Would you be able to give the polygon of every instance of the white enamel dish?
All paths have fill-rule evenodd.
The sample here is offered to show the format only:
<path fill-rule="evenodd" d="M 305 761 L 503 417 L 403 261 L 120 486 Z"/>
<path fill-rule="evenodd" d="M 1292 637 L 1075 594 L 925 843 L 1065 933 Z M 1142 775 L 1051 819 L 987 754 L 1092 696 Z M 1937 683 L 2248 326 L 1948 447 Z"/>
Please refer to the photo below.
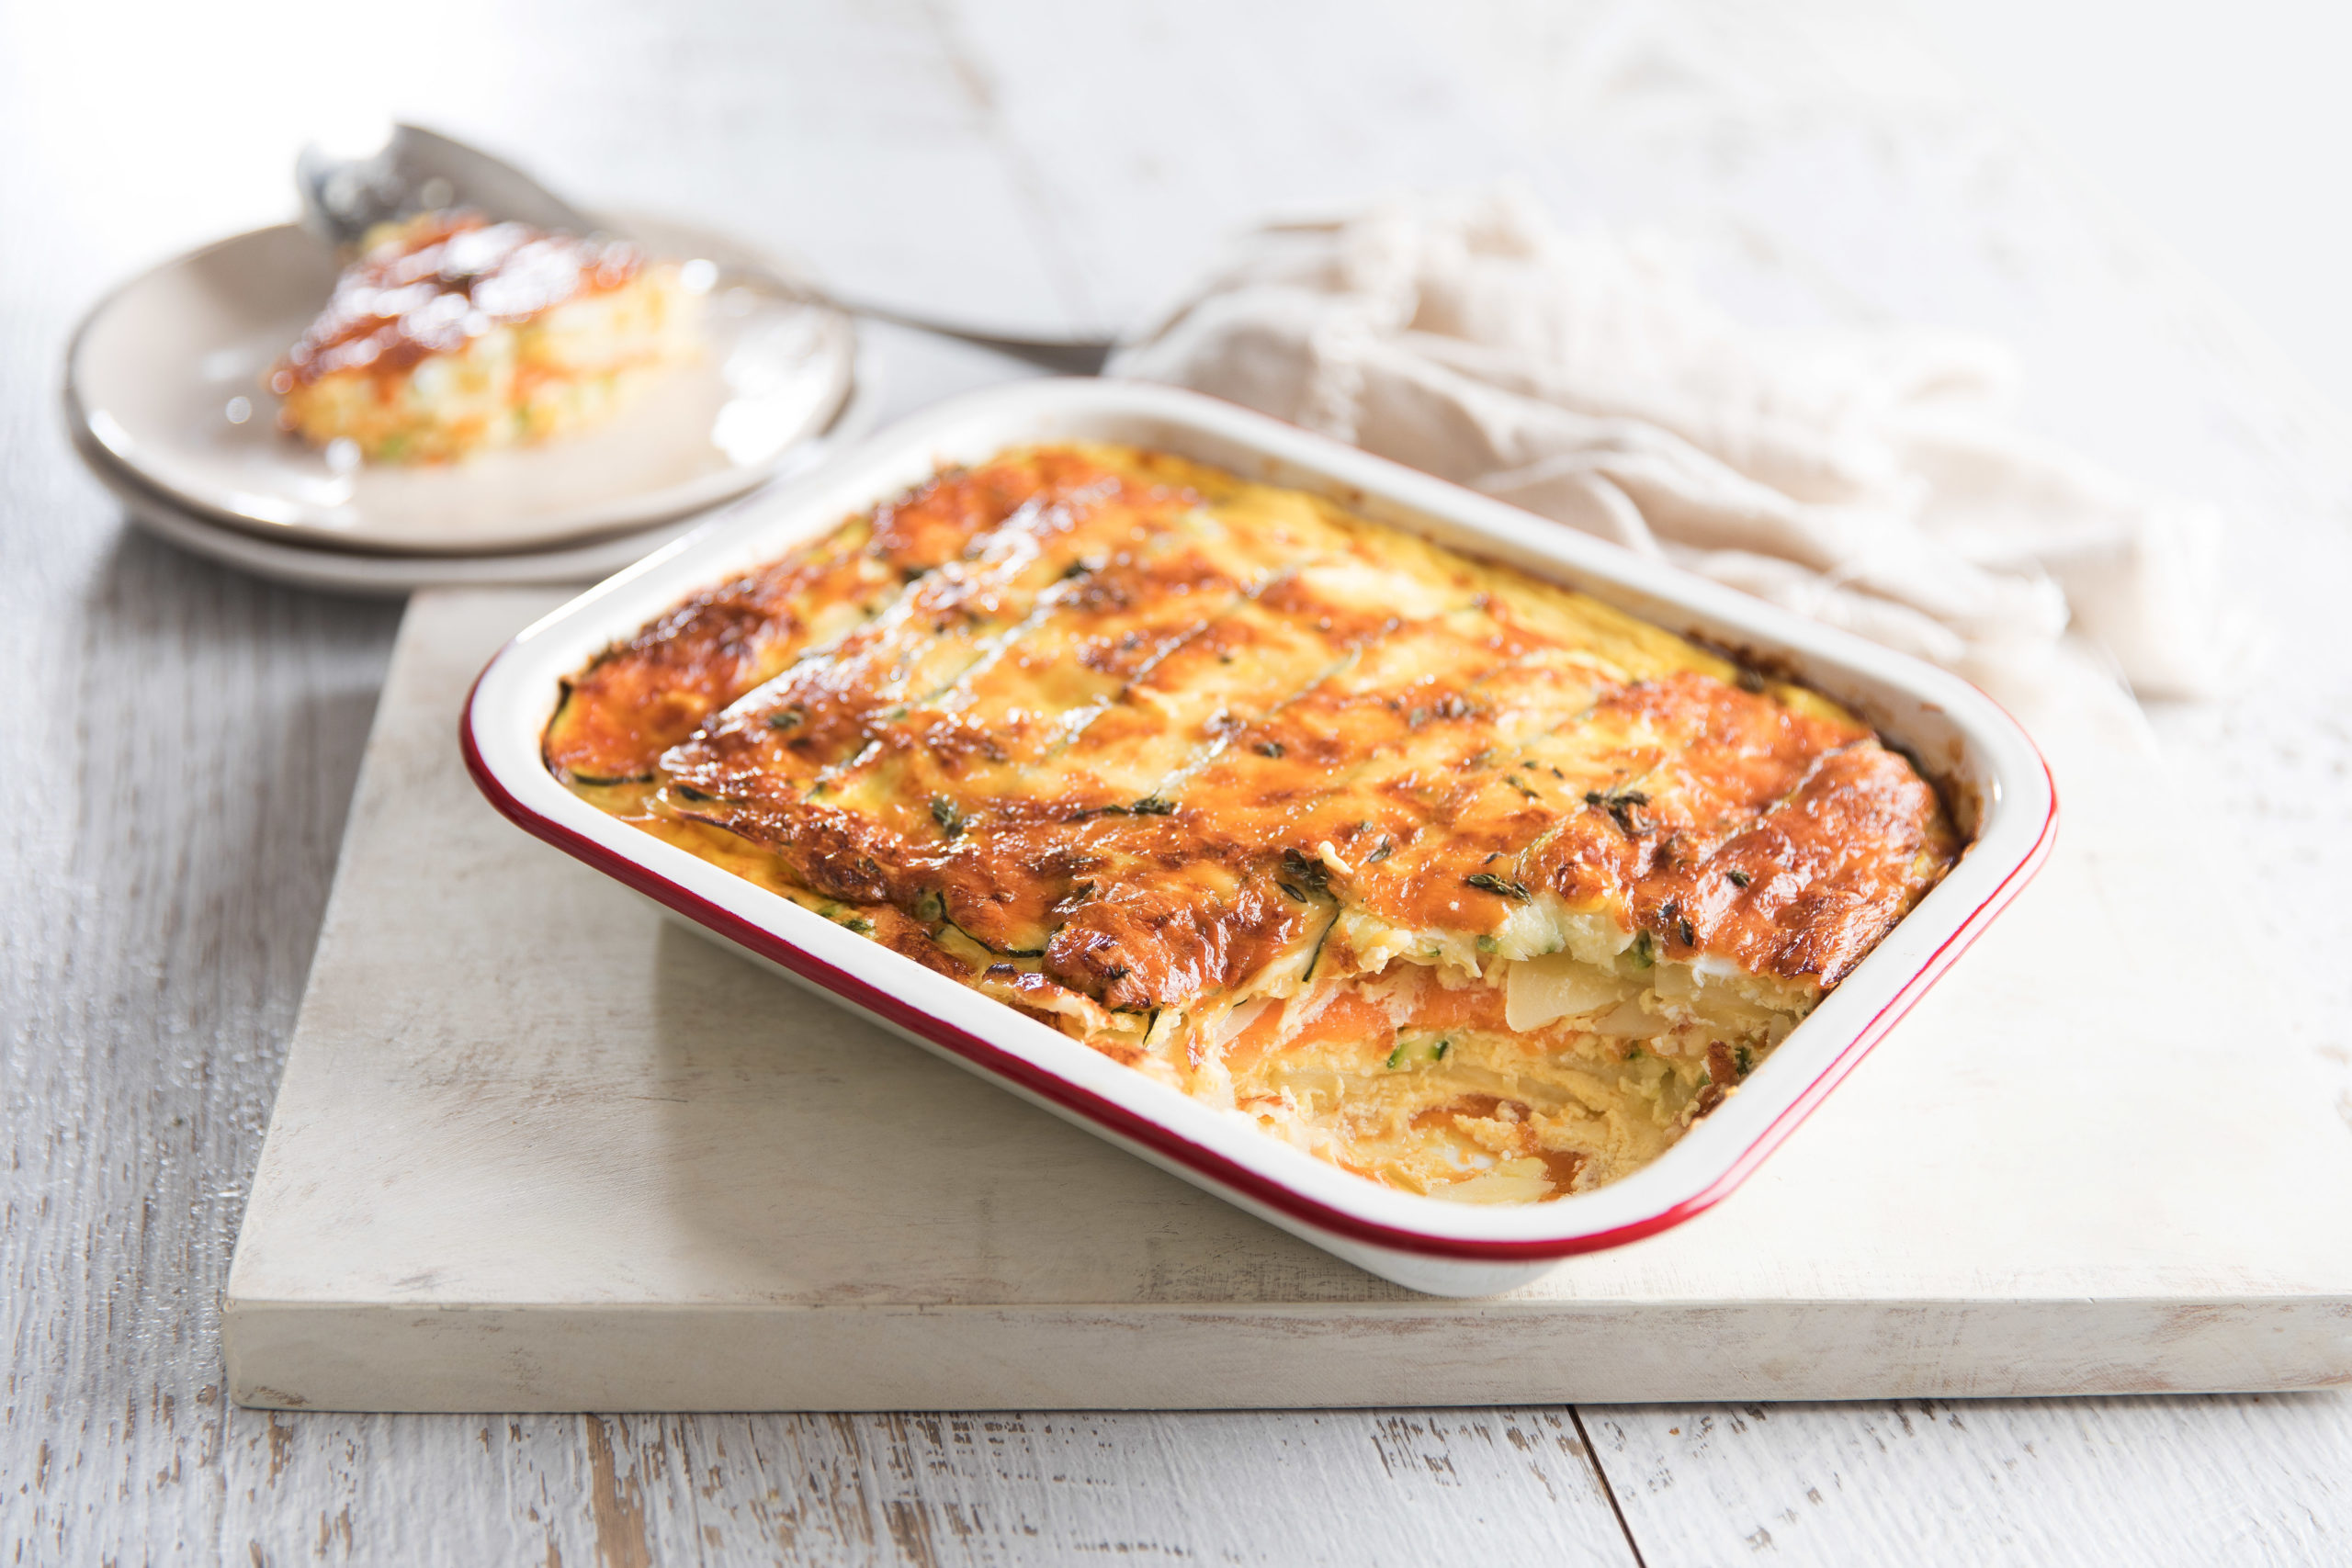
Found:
<path fill-rule="evenodd" d="M 667 373 L 617 416 L 573 434 L 440 465 L 338 464 L 277 428 L 276 402 L 263 378 L 327 299 L 338 267 L 326 247 L 292 224 L 254 231 L 170 260 L 108 294 L 79 326 L 68 353 L 66 406 L 72 433 L 181 512 L 284 545 L 383 553 L 509 555 L 648 528 L 740 496 L 781 471 L 800 442 L 832 423 L 852 389 L 857 336 L 847 317 L 761 288 L 729 284 L 719 267 L 790 274 L 788 263 L 703 227 L 632 215 L 616 221 L 658 259 L 707 262 L 719 281 L 706 299 L 707 352 Z"/>
<path fill-rule="evenodd" d="M 1523 1283 L 1570 1255 L 1637 1240 L 1698 1213 L 1732 1190 L 1791 1132 L 2016 894 L 2050 851 L 2057 815 L 2051 776 L 2027 735 L 1986 696 L 1951 674 L 1437 479 L 1231 405 L 1171 389 L 1103 381 L 1029 381 L 958 399 L 884 431 L 594 589 L 518 636 L 481 673 L 460 725 L 468 765 L 492 803 L 525 829 L 620 880 L 704 931 L 959 1065 L 1331 1252 L 1406 1286 L 1451 1296 L 1491 1293 Z M 1973 841 L 1960 863 L 1729 1099 L 1657 1161 L 1615 1184 L 1549 1203 L 1476 1207 L 1387 1189 L 1329 1165 L 709 863 L 616 820 L 567 791 L 542 766 L 538 742 L 565 676 L 685 596 L 824 531 L 954 462 L 977 462 L 1012 446 L 1071 439 L 1133 443 L 1329 496 L 1362 513 L 1578 588 L 1672 629 L 1731 649 L 1848 703 L 1942 783 Z"/>

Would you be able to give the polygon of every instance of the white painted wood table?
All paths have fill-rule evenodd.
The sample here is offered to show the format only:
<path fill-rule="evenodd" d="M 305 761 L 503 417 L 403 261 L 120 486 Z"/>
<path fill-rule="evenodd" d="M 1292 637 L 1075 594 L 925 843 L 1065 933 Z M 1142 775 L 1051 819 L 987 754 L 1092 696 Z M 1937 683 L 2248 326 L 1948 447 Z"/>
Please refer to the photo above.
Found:
<path fill-rule="evenodd" d="M 221 17 L 191 6 L 134 14 L 8 0 L 0 34 L 0 635 L 6 894 L 0 901 L 0 1047 L 7 1109 L 0 1288 L 11 1359 L 0 1414 L 0 1539 L 13 1562 L 1045 1562 L 1100 1558 L 1243 1562 L 2339 1562 L 2352 1556 L 2352 1402 L 2335 1394 L 2057 1402 L 1074 1416 L 358 1416 L 238 1412 L 222 1398 L 216 1303 L 311 946 L 396 612 L 249 582 L 131 536 L 67 453 L 54 410 L 55 368 L 72 320 L 111 278 L 169 250 L 283 213 L 282 167 L 300 130 L 371 97 L 522 152 L 586 197 L 729 218 L 865 289 L 1032 327 L 1092 328 L 1124 320 L 1198 262 L 1216 231 L 1271 207 L 1516 173 L 1565 216 L 1658 223 L 1690 243 L 1725 301 L 1758 321 L 1927 320 L 1996 333 L 2022 347 L 2031 422 L 2131 472 L 2222 502 L 2242 525 L 2234 574 L 2271 612 L 2287 675 L 2242 703 L 2154 716 L 2210 820 L 2267 891 L 2253 938 L 2300 1000 L 2301 1027 L 2245 1050 L 2316 1053 L 2352 1120 L 2352 655 L 2341 600 L 2352 576 L 2352 462 L 2340 424 L 2200 286 L 1921 60 L 1886 7 L 1481 4 L 1313 10 L 1264 4 L 571 6 Z M 883 337 L 896 409 L 1004 373 L 987 360 Z"/>

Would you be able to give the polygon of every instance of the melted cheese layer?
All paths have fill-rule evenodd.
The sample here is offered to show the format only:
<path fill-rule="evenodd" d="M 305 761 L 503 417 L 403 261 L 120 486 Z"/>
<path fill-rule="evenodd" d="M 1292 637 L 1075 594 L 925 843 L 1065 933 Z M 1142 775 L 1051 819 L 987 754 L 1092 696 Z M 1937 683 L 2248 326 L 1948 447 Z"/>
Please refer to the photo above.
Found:
<path fill-rule="evenodd" d="M 1637 1168 L 1715 1104 L 1945 872 L 1959 846 L 1933 789 L 1852 716 L 1805 689 L 1770 682 L 1587 596 L 1362 520 L 1324 501 L 1146 451 L 1073 446 L 1022 450 L 935 480 L 777 561 L 684 603 L 578 673 L 544 740 L 548 767 L 599 805 L 1375 1180 L 1468 1200 L 1517 1201 L 1579 1190 Z"/>

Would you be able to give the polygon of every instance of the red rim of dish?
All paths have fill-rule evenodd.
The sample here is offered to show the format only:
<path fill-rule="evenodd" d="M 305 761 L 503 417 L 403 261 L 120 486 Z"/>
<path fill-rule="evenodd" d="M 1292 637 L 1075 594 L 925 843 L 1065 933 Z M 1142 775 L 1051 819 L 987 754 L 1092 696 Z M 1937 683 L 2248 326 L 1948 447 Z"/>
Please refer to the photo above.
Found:
<path fill-rule="evenodd" d="M 1703 1213 L 1742 1184 L 1935 983 L 2045 863 L 2054 840 L 2058 812 L 2055 781 L 2038 748 L 2026 737 L 2049 788 L 2049 806 L 2033 846 L 1840 1053 L 1723 1172 L 1704 1189 L 1652 1215 L 1585 1235 L 1540 1240 L 1485 1240 L 1440 1236 L 1371 1221 L 1333 1207 L 1196 1143 L 1144 1115 L 1072 1083 L 860 978 L 523 803 L 496 775 L 479 751 L 473 704 L 496 656 L 470 688 L 458 725 L 464 761 L 478 787 L 495 808 L 526 831 L 847 1002 L 1038 1097 L 1156 1152 L 1206 1179 L 1310 1226 L 1357 1242 L 1423 1256 L 1490 1262 L 1550 1260 L 1619 1246 L 1662 1232 Z"/>

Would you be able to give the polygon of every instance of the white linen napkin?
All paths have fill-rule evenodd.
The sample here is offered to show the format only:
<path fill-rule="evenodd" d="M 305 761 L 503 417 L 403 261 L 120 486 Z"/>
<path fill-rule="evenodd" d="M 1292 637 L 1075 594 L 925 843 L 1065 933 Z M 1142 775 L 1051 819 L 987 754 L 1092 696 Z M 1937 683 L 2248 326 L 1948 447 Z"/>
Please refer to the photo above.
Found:
<path fill-rule="evenodd" d="M 1744 328 L 1709 304 L 1660 249 L 1608 231 L 1565 236 L 1525 195 L 1509 188 L 1473 195 L 1402 198 L 1329 220 L 1272 223 L 1249 236 L 1172 309 L 1127 340 L 1109 373 L 1183 385 L 1273 413 L 1883 642 L 2005 686 L 2052 654 L 2069 626 L 2102 644 L 2143 695 L 2211 697 L 2243 679 L 2256 646 L 2245 618 L 2213 588 L 2224 530 L 2214 512 L 2149 493 L 2016 429 L 2006 413 L 2013 368 L 1997 346 L 1928 331 L 1770 333 Z"/>

